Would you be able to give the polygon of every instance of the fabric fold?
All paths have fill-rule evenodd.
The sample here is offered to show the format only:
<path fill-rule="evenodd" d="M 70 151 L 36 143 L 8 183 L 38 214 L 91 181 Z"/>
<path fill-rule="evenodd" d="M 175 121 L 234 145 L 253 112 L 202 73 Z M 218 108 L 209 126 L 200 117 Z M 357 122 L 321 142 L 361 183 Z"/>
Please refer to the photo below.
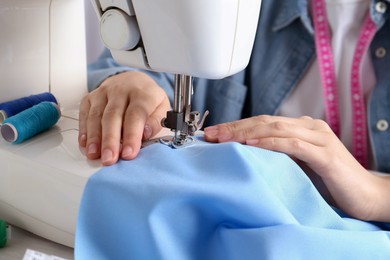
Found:
<path fill-rule="evenodd" d="M 75 255 L 76 259 L 184 259 L 369 259 L 390 259 L 390 245 L 389 232 L 382 230 L 376 225 L 342 216 L 326 203 L 305 174 L 292 159 L 283 154 L 235 143 L 213 144 L 204 142 L 200 139 L 194 145 L 179 149 L 174 149 L 161 144 L 155 144 L 142 149 L 140 155 L 134 161 L 121 161 L 116 164 L 102 169 L 90 178 L 85 188 L 80 208 L 76 234 Z"/>

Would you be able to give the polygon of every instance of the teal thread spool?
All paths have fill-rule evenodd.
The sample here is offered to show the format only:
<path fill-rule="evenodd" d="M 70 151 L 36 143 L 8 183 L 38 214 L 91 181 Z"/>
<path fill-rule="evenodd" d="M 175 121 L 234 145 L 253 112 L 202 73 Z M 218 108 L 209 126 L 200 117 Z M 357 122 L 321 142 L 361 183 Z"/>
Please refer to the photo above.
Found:
<path fill-rule="evenodd" d="M 34 136 L 39 133 L 48 129 L 57 123 L 61 115 L 60 110 L 57 104 L 52 102 L 48 102 L 44 101 L 11 117 L 7 118 L 3 123 L 1 127 L 1 134 L 6 141 L 16 144 L 18 144 Z"/>
<path fill-rule="evenodd" d="M 4 247 L 6 245 L 7 241 L 7 225 L 5 221 L 1 220 L 0 221 L 0 248 Z"/>

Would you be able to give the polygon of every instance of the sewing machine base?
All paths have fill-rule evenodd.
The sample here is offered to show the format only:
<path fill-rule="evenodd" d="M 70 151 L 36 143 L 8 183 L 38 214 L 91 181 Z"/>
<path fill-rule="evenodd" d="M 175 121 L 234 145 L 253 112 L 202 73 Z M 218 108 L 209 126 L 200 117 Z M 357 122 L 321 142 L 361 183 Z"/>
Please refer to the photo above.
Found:
<path fill-rule="evenodd" d="M 10 144 L 3 140 L 0 141 L 0 156 L 5 163 L 2 167 L 0 175 L 0 217 L 11 224 L 58 243 L 72 247 L 74 243 L 74 238 L 78 209 L 84 186 L 88 178 L 101 167 L 100 161 L 88 161 L 77 143 L 78 129 L 78 121 L 72 118 L 62 117 L 55 127 L 19 145 Z"/>

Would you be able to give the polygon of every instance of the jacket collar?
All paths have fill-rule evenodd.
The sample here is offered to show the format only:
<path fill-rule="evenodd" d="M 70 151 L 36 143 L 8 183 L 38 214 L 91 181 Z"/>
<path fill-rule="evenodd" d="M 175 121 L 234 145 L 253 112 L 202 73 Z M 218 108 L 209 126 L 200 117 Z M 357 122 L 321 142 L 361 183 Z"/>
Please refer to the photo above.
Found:
<path fill-rule="evenodd" d="M 284 1 L 276 15 L 276 18 L 273 24 L 273 30 L 276 31 L 280 30 L 286 27 L 296 20 L 296 19 L 300 19 L 303 24 L 312 35 L 314 31 L 309 12 L 309 0 L 287 0 L 289 1 Z M 378 29 L 384 24 L 385 20 L 390 17 L 390 0 L 371 0 L 370 9 L 370 14 L 373 20 L 377 25 Z M 378 2 L 386 2 L 388 5 L 388 10 L 383 14 L 379 14 L 375 9 L 375 7 Z"/>
<path fill-rule="evenodd" d="M 273 26 L 273 30 L 276 31 L 280 30 L 286 27 L 290 24 L 297 19 L 301 19 L 301 20 L 306 28 L 310 33 L 313 33 L 313 28 L 310 17 L 308 11 L 308 0 L 287 0 L 289 1 L 284 1 L 277 14 Z"/>

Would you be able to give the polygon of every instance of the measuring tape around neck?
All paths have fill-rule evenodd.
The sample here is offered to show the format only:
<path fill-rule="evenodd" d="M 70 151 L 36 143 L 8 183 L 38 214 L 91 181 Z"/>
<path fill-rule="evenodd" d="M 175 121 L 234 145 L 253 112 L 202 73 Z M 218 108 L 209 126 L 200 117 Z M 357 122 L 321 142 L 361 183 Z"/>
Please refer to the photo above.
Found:
<path fill-rule="evenodd" d="M 316 51 L 319 64 L 322 85 L 322 89 L 325 105 L 325 114 L 327 122 L 336 135 L 340 137 L 340 120 L 338 103 L 337 84 L 333 54 L 331 44 L 331 39 L 328 22 L 325 0 L 313 0 L 312 9 L 313 7 L 313 17 L 315 36 Z M 351 72 L 351 86 L 352 122 L 352 154 L 364 167 L 368 168 L 368 146 L 367 135 L 366 110 L 364 100 L 364 95 L 361 87 L 360 76 L 360 67 L 365 53 L 376 31 L 376 25 L 367 14 L 356 45 L 353 57 Z"/>

